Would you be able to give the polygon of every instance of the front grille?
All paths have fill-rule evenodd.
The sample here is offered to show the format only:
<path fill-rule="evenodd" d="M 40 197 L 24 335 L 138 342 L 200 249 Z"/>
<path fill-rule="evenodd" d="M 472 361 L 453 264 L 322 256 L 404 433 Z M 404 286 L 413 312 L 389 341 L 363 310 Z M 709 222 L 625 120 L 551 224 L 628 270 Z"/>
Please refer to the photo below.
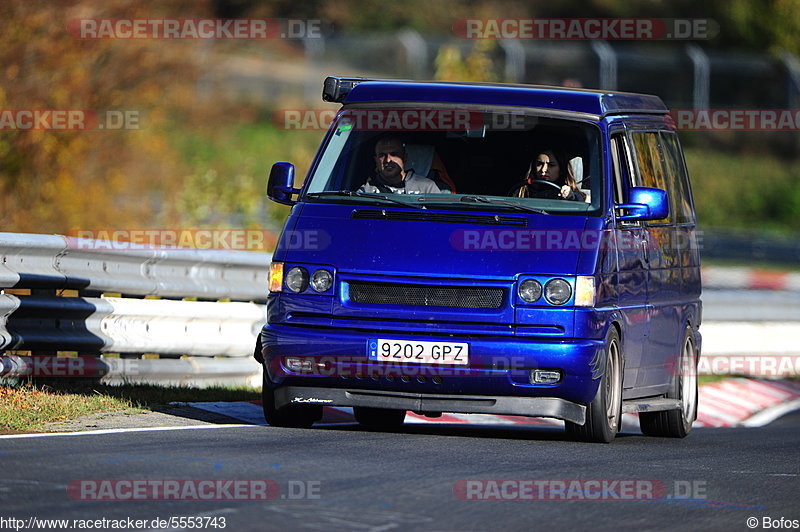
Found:
<path fill-rule="evenodd" d="M 466 287 L 444 287 L 440 286 L 369 282 L 349 282 L 349 288 L 350 300 L 357 303 L 436 307 L 475 308 L 494 309 L 501 308 L 504 292 L 504 288 Z"/>

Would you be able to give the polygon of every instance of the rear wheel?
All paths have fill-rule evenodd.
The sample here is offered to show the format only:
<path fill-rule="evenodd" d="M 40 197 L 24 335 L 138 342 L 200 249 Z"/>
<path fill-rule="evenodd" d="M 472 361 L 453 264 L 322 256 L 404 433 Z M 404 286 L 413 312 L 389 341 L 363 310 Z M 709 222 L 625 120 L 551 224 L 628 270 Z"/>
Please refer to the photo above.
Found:
<path fill-rule="evenodd" d="M 585 423 L 581 425 L 570 422 L 565 422 L 566 431 L 579 441 L 608 443 L 613 440 L 620 428 L 621 421 L 623 360 L 618 331 L 612 327 L 606 337 L 605 368 L 594 400 L 587 406 Z"/>
<path fill-rule="evenodd" d="M 368 407 L 354 407 L 353 409 L 355 418 L 358 423 L 365 426 L 377 428 L 396 428 L 403 425 L 406 414 L 405 410 L 388 409 Z"/>
<path fill-rule="evenodd" d="M 267 384 L 266 377 L 264 377 L 262 388 L 262 402 L 265 421 L 272 426 L 298 428 L 310 428 L 314 423 L 322 418 L 323 411 L 321 405 L 288 405 L 284 406 L 279 409 L 275 408 L 274 392 Z"/>
<path fill-rule="evenodd" d="M 691 432 L 692 424 L 697 416 L 697 406 L 698 390 L 696 364 L 697 359 L 690 327 L 686 326 L 682 340 L 680 355 L 673 379 L 672 390 L 667 394 L 667 398 L 680 400 L 682 408 L 674 410 L 655 412 L 640 413 L 639 418 L 641 431 L 646 435 L 664 437 L 683 438 Z"/>

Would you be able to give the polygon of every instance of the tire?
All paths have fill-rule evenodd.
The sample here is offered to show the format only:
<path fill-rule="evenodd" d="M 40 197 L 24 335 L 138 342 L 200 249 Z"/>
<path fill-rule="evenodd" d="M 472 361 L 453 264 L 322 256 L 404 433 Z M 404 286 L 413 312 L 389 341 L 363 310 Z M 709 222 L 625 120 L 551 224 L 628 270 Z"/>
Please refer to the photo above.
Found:
<path fill-rule="evenodd" d="M 679 357 L 671 390 L 665 397 L 672 399 L 679 399 L 681 403 L 681 409 L 665 411 L 641 413 L 639 415 L 640 427 L 643 434 L 650 436 L 678 438 L 684 438 L 691 432 L 692 424 L 697 416 L 698 389 L 697 378 L 697 356 L 690 327 L 687 325 L 683 335 Z"/>
<path fill-rule="evenodd" d="M 263 365 L 264 359 L 263 361 L 262 345 L 260 332 L 257 336 L 256 343 L 254 349 L 254 353 L 253 355 L 256 361 Z"/>
<path fill-rule="evenodd" d="M 271 426 L 293 428 L 310 428 L 315 422 L 320 420 L 323 413 L 323 409 L 321 405 L 287 405 L 277 410 L 274 405 L 274 392 L 268 385 L 264 376 L 262 388 L 262 403 L 265 421 Z"/>
<path fill-rule="evenodd" d="M 355 418 L 358 423 L 364 426 L 376 428 L 397 428 L 403 425 L 406 414 L 405 410 L 390 409 L 366 407 L 354 407 L 353 409 Z"/>
<path fill-rule="evenodd" d="M 585 423 L 581 425 L 566 421 L 565 426 L 568 434 L 580 441 L 603 443 L 610 443 L 619 431 L 621 423 L 622 389 L 623 366 L 624 362 L 619 335 L 615 327 L 611 327 L 606 337 L 605 362 L 605 368 L 599 384 L 597 393 L 593 401 L 587 406 Z"/>

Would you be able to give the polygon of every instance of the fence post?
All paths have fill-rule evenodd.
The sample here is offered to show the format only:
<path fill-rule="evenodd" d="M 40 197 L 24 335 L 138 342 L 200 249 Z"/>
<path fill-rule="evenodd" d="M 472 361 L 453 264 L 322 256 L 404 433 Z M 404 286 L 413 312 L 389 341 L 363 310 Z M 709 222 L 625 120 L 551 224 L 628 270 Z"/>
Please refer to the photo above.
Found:
<path fill-rule="evenodd" d="M 788 108 L 795 109 L 800 105 L 800 62 L 789 51 L 784 51 L 780 53 L 780 58 L 787 71 L 788 77 L 788 95 L 787 99 L 788 103 Z"/>
<path fill-rule="evenodd" d="M 709 105 L 710 91 L 710 74 L 711 68 L 709 59 L 707 55 L 700 47 L 695 44 L 688 44 L 686 48 L 687 53 L 693 64 L 693 69 L 694 73 L 693 80 L 693 105 L 694 109 L 708 109 Z"/>
<path fill-rule="evenodd" d="M 423 79 L 427 63 L 428 56 L 426 43 L 419 33 L 411 29 L 404 29 L 397 34 L 397 38 L 405 50 L 405 62 L 412 79 Z"/>
<path fill-rule="evenodd" d="M 618 71 L 617 67 L 618 63 L 616 54 L 611 45 L 605 41 L 595 40 L 591 42 L 592 50 L 597 54 L 599 61 L 599 79 L 600 89 L 607 90 L 617 90 L 617 85 Z"/>
<path fill-rule="evenodd" d="M 500 40 L 499 43 L 505 54 L 505 70 L 504 75 L 506 81 L 519 83 L 525 81 L 526 59 L 525 47 L 519 41 L 513 40 Z"/>
<path fill-rule="evenodd" d="M 322 82 L 325 74 L 321 74 L 322 70 L 322 59 L 325 53 L 325 39 L 320 35 L 316 37 L 309 37 L 303 38 L 303 43 L 307 68 L 305 78 L 305 98 L 307 102 L 318 102 L 320 98 Z"/>

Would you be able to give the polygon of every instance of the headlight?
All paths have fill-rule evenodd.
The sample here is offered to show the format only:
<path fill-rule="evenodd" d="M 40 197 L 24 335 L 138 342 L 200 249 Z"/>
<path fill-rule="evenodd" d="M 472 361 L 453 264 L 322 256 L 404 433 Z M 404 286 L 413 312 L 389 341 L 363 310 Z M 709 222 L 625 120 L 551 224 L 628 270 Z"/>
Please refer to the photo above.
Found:
<path fill-rule="evenodd" d="M 532 278 L 524 281 L 519 285 L 518 294 L 522 300 L 528 303 L 532 303 L 538 300 L 542 294 L 542 287 L 540 283 Z"/>
<path fill-rule="evenodd" d="M 285 284 L 290 290 L 296 293 L 303 292 L 308 287 L 309 281 L 309 276 L 308 271 L 304 268 L 297 266 L 288 271 L 285 277 Z"/>
<path fill-rule="evenodd" d="M 571 295 L 571 288 L 568 282 L 562 279 L 552 279 L 545 284 L 545 297 L 548 302 L 554 305 L 562 305 L 570 299 Z"/>
<path fill-rule="evenodd" d="M 322 269 L 316 271 L 313 275 L 311 279 L 311 285 L 314 290 L 321 293 L 326 292 L 331 288 L 333 281 L 332 275 L 329 271 Z"/>
<path fill-rule="evenodd" d="M 270 264 L 268 282 L 270 292 L 279 292 L 282 290 L 283 280 L 283 263 L 275 262 Z"/>

